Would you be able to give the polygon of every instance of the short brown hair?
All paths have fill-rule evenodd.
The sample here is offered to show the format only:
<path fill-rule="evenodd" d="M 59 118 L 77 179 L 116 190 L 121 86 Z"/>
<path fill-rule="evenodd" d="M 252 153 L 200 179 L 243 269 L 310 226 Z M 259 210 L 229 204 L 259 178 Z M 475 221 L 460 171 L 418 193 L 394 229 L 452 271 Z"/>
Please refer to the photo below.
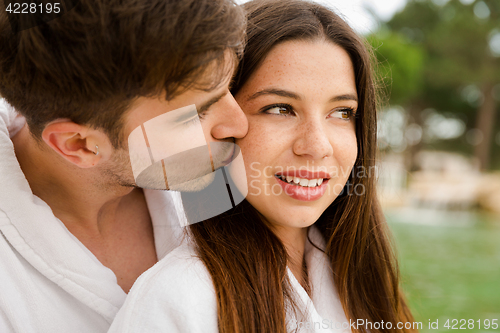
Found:
<path fill-rule="evenodd" d="M 60 118 L 68 118 L 75 122 L 104 130 L 115 147 L 121 147 L 122 116 L 135 98 L 142 96 L 157 96 L 166 91 L 166 99 L 172 99 L 186 89 L 193 88 L 205 90 L 215 89 L 227 72 L 224 66 L 224 52 L 229 49 L 237 53 L 241 50 L 245 26 L 244 12 L 231 0 L 79 0 L 75 7 L 60 17 L 36 27 L 18 32 L 12 30 L 5 13 L 0 15 L 0 94 L 26 118 L 31 132 L 35 138 L 40 139 L 43 129 L 48 122 Z M 216 81 L 200 83 L 199 78 L 207 69 L 221 72 L 209 76 Z M 8 18 L 18 20 L 24 20 L 22 15 Z"/>

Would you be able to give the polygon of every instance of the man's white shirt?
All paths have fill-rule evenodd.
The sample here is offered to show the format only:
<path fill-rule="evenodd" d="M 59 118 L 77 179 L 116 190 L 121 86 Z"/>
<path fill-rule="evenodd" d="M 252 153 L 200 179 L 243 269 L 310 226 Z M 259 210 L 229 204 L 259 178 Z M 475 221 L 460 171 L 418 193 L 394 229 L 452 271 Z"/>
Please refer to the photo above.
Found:
<path fill-rule="evenodd" d="M 126 294 L 117 283 L 116 276 L 111 270 L 100 263 L 97 259 L 64 225 L 52 212 L 51 208 L 42 200 L 33 194 L 16 158 L 11 138 L 25 125 L 25 119 L 16 113 L 4 100 L 0 99 L 0 315 L 0 333 L 20 332 L 24 333 L 39 332 L 97 333 L 107 332 L 116 314 L 125 301 Z M 175 192 L 144 190 L 145 196 L 152 221 L 158 259 L 162 258 L 179 245 L 182 238 L 182 226 L 186 224 L 179 193 Z"/>

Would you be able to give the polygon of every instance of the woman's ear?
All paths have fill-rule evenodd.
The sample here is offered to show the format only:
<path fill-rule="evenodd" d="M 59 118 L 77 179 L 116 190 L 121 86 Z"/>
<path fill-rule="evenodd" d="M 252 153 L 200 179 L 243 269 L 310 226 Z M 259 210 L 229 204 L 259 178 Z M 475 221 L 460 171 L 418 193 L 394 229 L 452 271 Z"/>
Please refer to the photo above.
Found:
<path fill-rule="evenodd" d="M 102 158 L 110 154 L 110 150 L 111 146 L 108 138 L 102 131 L 91 128 L 87 126 L 77 124 L 67 119 L 59 119 L 46 125 L 42 133 L 42 139 L 50 148 L 66 160 L 71 163 L 81 168 L 87 168 L 95 166 Z"/>

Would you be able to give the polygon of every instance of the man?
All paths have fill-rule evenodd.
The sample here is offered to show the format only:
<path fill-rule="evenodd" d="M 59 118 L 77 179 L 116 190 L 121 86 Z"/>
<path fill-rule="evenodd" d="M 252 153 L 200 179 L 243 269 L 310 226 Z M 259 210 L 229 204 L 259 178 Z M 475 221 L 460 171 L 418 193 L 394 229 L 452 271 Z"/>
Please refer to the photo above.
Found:
<path fill-rule="evenodd" d="M 178 198 L 167 192 L 140 189 L 134 178 L 128 151 L 128 139 L 132 131 L 155 117 L 193 104 L 201 114 L 201 124 L 206 142 L 230 142 L 245 135 L 247 130 L 246 118 L 227 89 L 241 47 L 245 21 L 241 9 L 228 0 L 80 0 L 76 6 L 59 17 L 30 29 L 21 30 L 24 18 L 19 14 L 7 18 L 3 8 L 0 17 L 0 93 L 7 102 L 0 105 L 0 319 L 0 332 L 106 332 L 136 278 L 160 259 L 177 244 L 176 227 L 179 223 L 176 208 Z"/>

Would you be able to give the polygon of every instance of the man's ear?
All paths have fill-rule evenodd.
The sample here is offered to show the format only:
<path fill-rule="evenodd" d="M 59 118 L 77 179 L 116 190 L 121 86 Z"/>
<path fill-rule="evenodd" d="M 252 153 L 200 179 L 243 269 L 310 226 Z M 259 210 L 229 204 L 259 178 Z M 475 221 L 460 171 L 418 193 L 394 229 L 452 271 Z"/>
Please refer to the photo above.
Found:
<path fill-rule="evenodd" d="M 111 145 L 109 140 L 103 132 L 83 125 L 79 125 L 67 119 L 59 119 L 47 124 L 42 133 L 42 138 L 46 144 L 62 157 L 66 160 L 79 167 L 84 168 L 92 167 L 98 163 L 100 159 L 110 154 Z"/>

